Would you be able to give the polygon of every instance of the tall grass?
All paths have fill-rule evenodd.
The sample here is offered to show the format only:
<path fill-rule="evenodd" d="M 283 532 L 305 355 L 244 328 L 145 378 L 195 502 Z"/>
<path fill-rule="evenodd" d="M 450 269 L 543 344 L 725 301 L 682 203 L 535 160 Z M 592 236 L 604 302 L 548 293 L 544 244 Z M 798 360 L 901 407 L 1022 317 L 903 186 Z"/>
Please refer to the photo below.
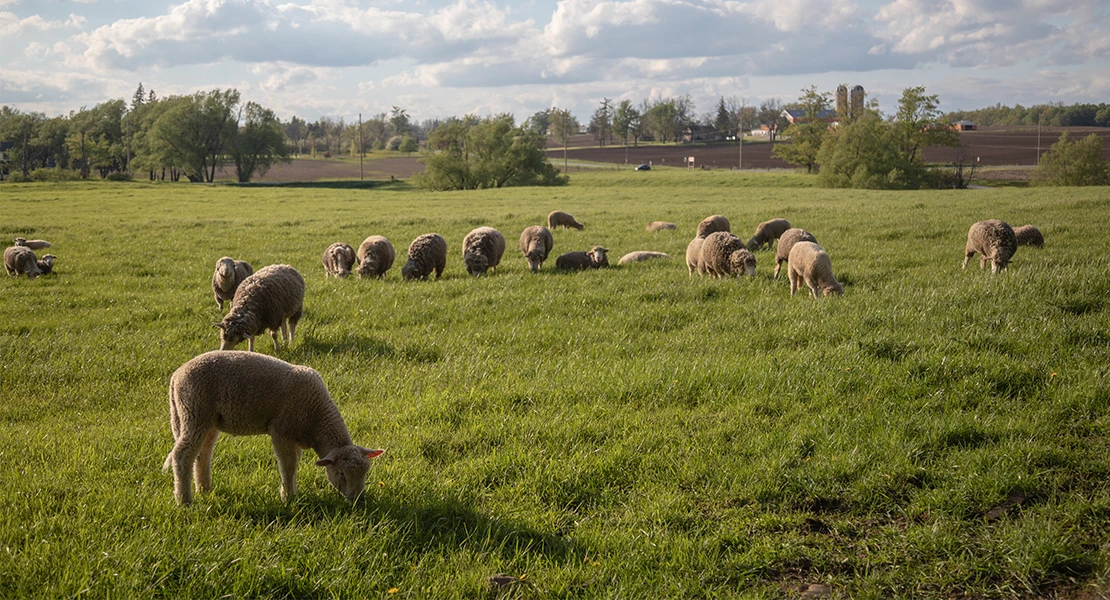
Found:
<path fill-rule="evenodd" d="M 1107 188 L 893 192 L 811 190 L 802 176 L 652 171 L 579 174 L 569 187 L 430 194 L 406 189 L 317 189 L 78 183 L 4 186 L 0 193 L 0 237 L 40 237 L 54 242 L 56 274 L 33 281 L 3 278 L 0 291 L 0 597 L 584 597 L 589 598 L 795 596 L 810 583 L 827 583 L 840 598 L 995 597 L 1097 594 L 1110 583 L 1110 272 L 1105 254 L 1110 198 Z M 223 437 L 216 448 L 214 491 L 186 510 L 172 504 L 172 477 L 159 469 L 170 446 L 166 392 L 169 374 L 187 359 L 218 347 L 218 312 L 208 284 L 216 260 L 225 254 L 261 265 L 290 263 L 307 277 L 306 306 L 296 342 L 277 356 L 320 371 L 358 443 L 388 450 L 375 464 L 365 498 L 352 507 L 331 489 L 307 452 L 300 471 L 301 496 L 283 505 L 269 439 Z M 761 221 L 781 216 L 817 235 L 847 291 L 841 298 L 790 297 L 786 279 L 772 280 L 773 252 L 758 251 L 759 275 L 751 280 L 689 278 L 682 257 L 698 220 L 725 213 L 743 238 Z M 447 237 L 451 251 L 441 281 L 403 283 L 397 265 L 384 281 L 324 279 L 319 256 L 329 243 L 385 234 L 402 254 L 413 237 L 433 230 Z M 535 275 L 514 247 L 517 234 L 555 208 L 573 213 L 587 229 L 555 232 L 556 254 L 602 244 L 616 257 L 634 249 L 666 251 L 676 259 L 568 275 L 553 271 L 554 257 Z M 1045 250 L 1021 249 L 1004 275 L 959 267 L 968 226 L 985 217 L 1038 225 L 1047 240 Z M 495 226 L 510 240 L 502 266 L 489 278 L 464 275 L 461 238 L 478 225 Z M 497 572 L 524 578 L 495 590 L 486 579 Z M 653 219 L 677 222 L 679 231 L 645 232 Z M 255 349 L 273 354 L 271 340 L 259 338 Z"/>

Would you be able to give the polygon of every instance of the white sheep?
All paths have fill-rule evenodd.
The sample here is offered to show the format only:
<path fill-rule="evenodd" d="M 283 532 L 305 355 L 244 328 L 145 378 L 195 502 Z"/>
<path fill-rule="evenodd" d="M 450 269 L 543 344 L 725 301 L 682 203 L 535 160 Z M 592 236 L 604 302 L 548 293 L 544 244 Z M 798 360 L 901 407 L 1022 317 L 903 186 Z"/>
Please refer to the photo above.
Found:
<path fill-rule="evenodd" d="M 765 245 L 770 248 L 779 237 L 792 227 L 786 219 L 777 218 L 760 223 L 757 227 L 753 237 L 748 240 L 747 245 L 748 249 L 754 252 Z"/>
<path fill-rule="evenodd" d="M 625 255 L 618 261 L 618 265 L 625 265 L 633 263 L 659 259 L 667 260 L 671 260 L 671 257 L 666 253 L 650 251 L 633 251 Z"/>
<path fill-rule="evenodd" d="M 1014 232 L 1016 240 L 1018 246 L 1030 246 L 1038 248 L 1043 248 L 1044 242 L 1044 238 L 1039 229 L 1032 225 L 1025 225 L 1014 228 Z"/>
<path fill-rule="evenodd" d="M 14 239 L 14 245 L 26 247 L 35 250 L 52 247 L 51 243 L 47 241 L 38 239 L 32 240 L 27 240 L 21 236 Z"/>
<path fill-rule="evenodd" d="M 775 258 L 776 264 L 773 274 L 773 278 L 777 279 L 782 265 L 788 261 L 790 251 L 795 243 L 802 241 L 807 241 L 817 243 L 816 238 L 809 232 L 803 229 L 797 228 L 790 228 L 781 235 L 778 241 Z"/>
<path fill-rule="evenodd" d="M 52 254 L 47 254 L 37 261 L 36 264 L 42 275 L 44 275 L 52 273 L 53 267 L 56 260 L 56 256 Z"/>
<path fill-rule="evenodd" d="M 589 251 L 585 252 L 579 251 L 566 253 L 559 256 L 556 260 L 556 268 L 566 270 L 576 270 L 597 269 L 610 266 L 607 257 L 608 249 L 600 246 L 595 246 Z"/>
<path fill-rule="evenodd" d="M 229 311 L 221 323 L 215 325 L 221 329 L 221 341 L 220 350 L 230 350 L 244 340 L 248 340 L 248 350 L 254 351 L 254 337 L 267 329 L 271 331 L 275 352 L 280 350 L 278 335 L 279 329 L 289 345 L 293 343 L 297 323 L 302 316 L 305 287 L 303 276 L 289 265 L 272 265 L 263 268 L 246 278 L 236 292 Z"/>
<path fill-rule="evenodd" d="M 25 246 L 13 246 L 5 249 L 3 255 L 3 260 L 5 269 L 8 275 L 12 277 L 17 277 L 20 275 L 26 275 L 32 280 L 42 273 L 38 266 L 35 254 L 31 249 Z"/>
<path fill-rule="evenodd" d="M 969 230 L 965 251 L 965 258 L 961 267 L 965 269 L 970 259 L 976 252 L 980 253 L 980 269 L 984 268 L 985 262 L 989 260 L 992 264 L 992 273 L 997 273 L 1007 268 L 1009 263 L 1017 249 L 1017 240 L 1013 229 L 1005 222 L 998 220 L 985 220 L 973 224 Z"/>
<path fill-rule="evenodd" d="M 657 221 L 653 221 L 646 226 L 646 231 L 653 232 L 667 230 L 673 230 L 677 229 L 677 225 L 673 223 L 669 222 Z"/>
<path fill-rule="evenodd" d="M 463 260 L 468 272 L 475 276 L 482 275 L 488 270 L 498 266 L 505 250 L 505 238 L 499 231 L 490 227 L 478 227 L 469 232 L 463 239 Z"/>
<path fill-rule="evenodd" d="M 698 275 L 710 275 L 719 278 L 729 275 L 737 276 L 745 274 L 755 277 L 756 271 L 756 260 L 754 256 L 745 246 L 742 240 L 730 232 L 718 231 L 708 235 L 702 243 L 698 263 Z"/>
<path fill-rule="evenodd" d="M 689 242 L 686 251 L 686 263 L 688 267 L 689 275 L 692 276 L 697 269 L 701 254 L 701 248 L 705 238 L 700 237 L 696 237 Z"/>
<path fill-rule="evenodd" d="M 371 277 L 384 278 L 385 274 L 392 266 L 395 260 L 395 250 L 391 242 L 385 237 L 378 235 L 371 235 L 364 240 L 357 251 L 357 257 L 359 261 L 358 273 L 360 278 Z"/>
<path fill-rule="evenodd" d="M 371 459 L 385 451 L 366 449 L 353 443 L 346 426 L 320 375 L 311 368 L 293 365 L 269 356 L 239 351 L 212 351 L 189 360 L 172 374 L 169 386 L 169 413 L 174 445 L 163 464 L 163 470 L 173 469 L 175 500 L 182 505 L 192 504 L 194 480 L 197 493 L 209 492 L 212 486 L 212 458 L 215 444 L 221 431 L 232 435 L 270 435 L 278 464 L 281 482 L 280 495 L 283 501 L 292 498 L 297 492 L 296 474 L 302 450 L 309 447 L 319 455 L 315 465 L 325 467 L 328 480 L 348 501 L 355 502 L 364 489 Z"/>
<path fill-rule="evenodd" d="M 325 250 L 322 256 L 321 261 L 325 271 L 325 278 L 332 276 L 339 278 L 345 278 L 349 276 L 356 259 L 356 255 L 354 250 L 350 245 L 340 242 L 336 242 L 328 246 Z"/>
<path fill-rule="evenodd" d="M 242 281 L 253 273 L 253 268 L 249 263 L 224 256 L 217 261 L 212 280 L 212 292 L 221 312 L 223 311 L 224 301 L 231 301 L 234 297 L 235 293 Z"/>
<path fill-rule="evenodd" d="M 408 249 L 408 260 L 402 268 L 402 275 L 404 279 L 417 279 L 426 280 L 434 269 L 436 276 L 436 280 L 440 278 L 445 268 L 448 249 L 446 240 L 440 235 L 435 232 L 418 236 L 410 245 Z"/>
<path fill-rule="evenodd" d="M 572 227 L 578 230 L 584 229 L 584 224 L 580 223 L 571 215 L 562 211 L 552 211 L 548 216 L 548 228 L 553 229 L 561 226 L 565 230 Z"/>
<path fill-rule="evenodd" d="M 696 232 L 696 237 L 704 239 L 709 235 L 716 232 L 731 232 L 730 221 L 724 215 L 712 215 L 702 220 L 697 227 Z"/>
<path fill-rule="evenodd" d="M 830 256 L 817 243 L 806 241 L 801 241 L 794 244 L 788 259 L 788 275 L 791 286 L 791 297 L 802 286 L 803 282 L 809 287 L 812 297 L 817 299 L 819 290 L 826 296 L 834 294 L 840 295 L 844 293 L 843 287 L 836 279 L 833 273 Z"/>
<path fill-rule="evenodd" d="M 539 270 L 542 264 L 547 258 L 553 248 L 554 242 L 552 234 L 545 226 L 529 226 L 522 231 L 519 242 L 521 251 L 527 260 L 532 271 L 535 272 Z"/>

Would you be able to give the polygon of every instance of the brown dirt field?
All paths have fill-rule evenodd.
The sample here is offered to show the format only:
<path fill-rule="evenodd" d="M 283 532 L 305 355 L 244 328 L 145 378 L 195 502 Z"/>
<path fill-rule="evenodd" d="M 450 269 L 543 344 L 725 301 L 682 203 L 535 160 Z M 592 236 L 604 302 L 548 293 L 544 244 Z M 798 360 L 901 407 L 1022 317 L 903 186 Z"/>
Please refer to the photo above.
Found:
<path fill-rule="evenodd" d="M 360 176 L 358 160 L 345 159 L 302 159 L 293 159 L 292 163 L 275 165 L 262 177 L 255 177 L 252 181 L 256 183 L 278 183 L 332 180 L 358 180 Z M 418 156 L 386 158 L 365 161 L 363 165 L 363 174 L 366 180 L 389 180 L 391 176 L 400 179 L 406 179 L 423 170 L 424 166 L 418 160 Z M 228 165 L 217 171 L 216 179 L 222 181 L 236 181 L 234 165 Z"/>

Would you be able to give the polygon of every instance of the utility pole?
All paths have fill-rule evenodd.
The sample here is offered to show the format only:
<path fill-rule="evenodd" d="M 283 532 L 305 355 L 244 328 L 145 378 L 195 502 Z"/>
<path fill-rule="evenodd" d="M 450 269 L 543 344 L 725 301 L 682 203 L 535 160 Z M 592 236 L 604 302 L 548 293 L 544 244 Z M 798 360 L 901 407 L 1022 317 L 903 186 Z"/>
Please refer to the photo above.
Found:
<path fill-rule="evenodd" d="M 360 181 L 364 181 L 363 168 L 363 164 L 364 148 L 363 143 L 364 141 L 362 124 L 361 113 L 358 114 L 359 122 L 359 134 L 360 138 L 359 141 L 360 163 Z"/>
<path fill-rule="evenodd" d="M 564 148 L 564 173 L 568 173 L 567 160 L 567 155 L 568 133 L 569 110 L 563 110 L 563 126 Z"/>
<path fill-rule="evenodd" d="M 1038 116 L 1037 125 L 1038 123 L 1037 138 L 1037 152 L 1036 165 L 1039 166 L 1039 162 L 1041 151 L 1041 135 L 1040 116 Z"/>
<path fill-rule="evenodd" d="M 746 104 L 746 97 L 742 102 L 740 114 L 738 120 L 738 131 L 737 131 L 739 150 L 739 170 L 742 170 L 743 166 L 743 139 L 744 123 L 743 123 Z"/>

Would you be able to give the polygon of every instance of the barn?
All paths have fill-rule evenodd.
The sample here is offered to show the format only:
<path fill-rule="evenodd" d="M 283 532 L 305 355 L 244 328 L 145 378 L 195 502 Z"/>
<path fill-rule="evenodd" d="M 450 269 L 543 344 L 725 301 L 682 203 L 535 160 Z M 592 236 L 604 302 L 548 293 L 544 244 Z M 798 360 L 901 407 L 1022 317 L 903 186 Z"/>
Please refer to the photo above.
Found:
<path fill-rule="evenodd" d="M 962 120 L 956 122 L 952 124 L 953 129 L 960 131 L 972 131 L 977 130 L 977 125 L 974 121 Z"/>

